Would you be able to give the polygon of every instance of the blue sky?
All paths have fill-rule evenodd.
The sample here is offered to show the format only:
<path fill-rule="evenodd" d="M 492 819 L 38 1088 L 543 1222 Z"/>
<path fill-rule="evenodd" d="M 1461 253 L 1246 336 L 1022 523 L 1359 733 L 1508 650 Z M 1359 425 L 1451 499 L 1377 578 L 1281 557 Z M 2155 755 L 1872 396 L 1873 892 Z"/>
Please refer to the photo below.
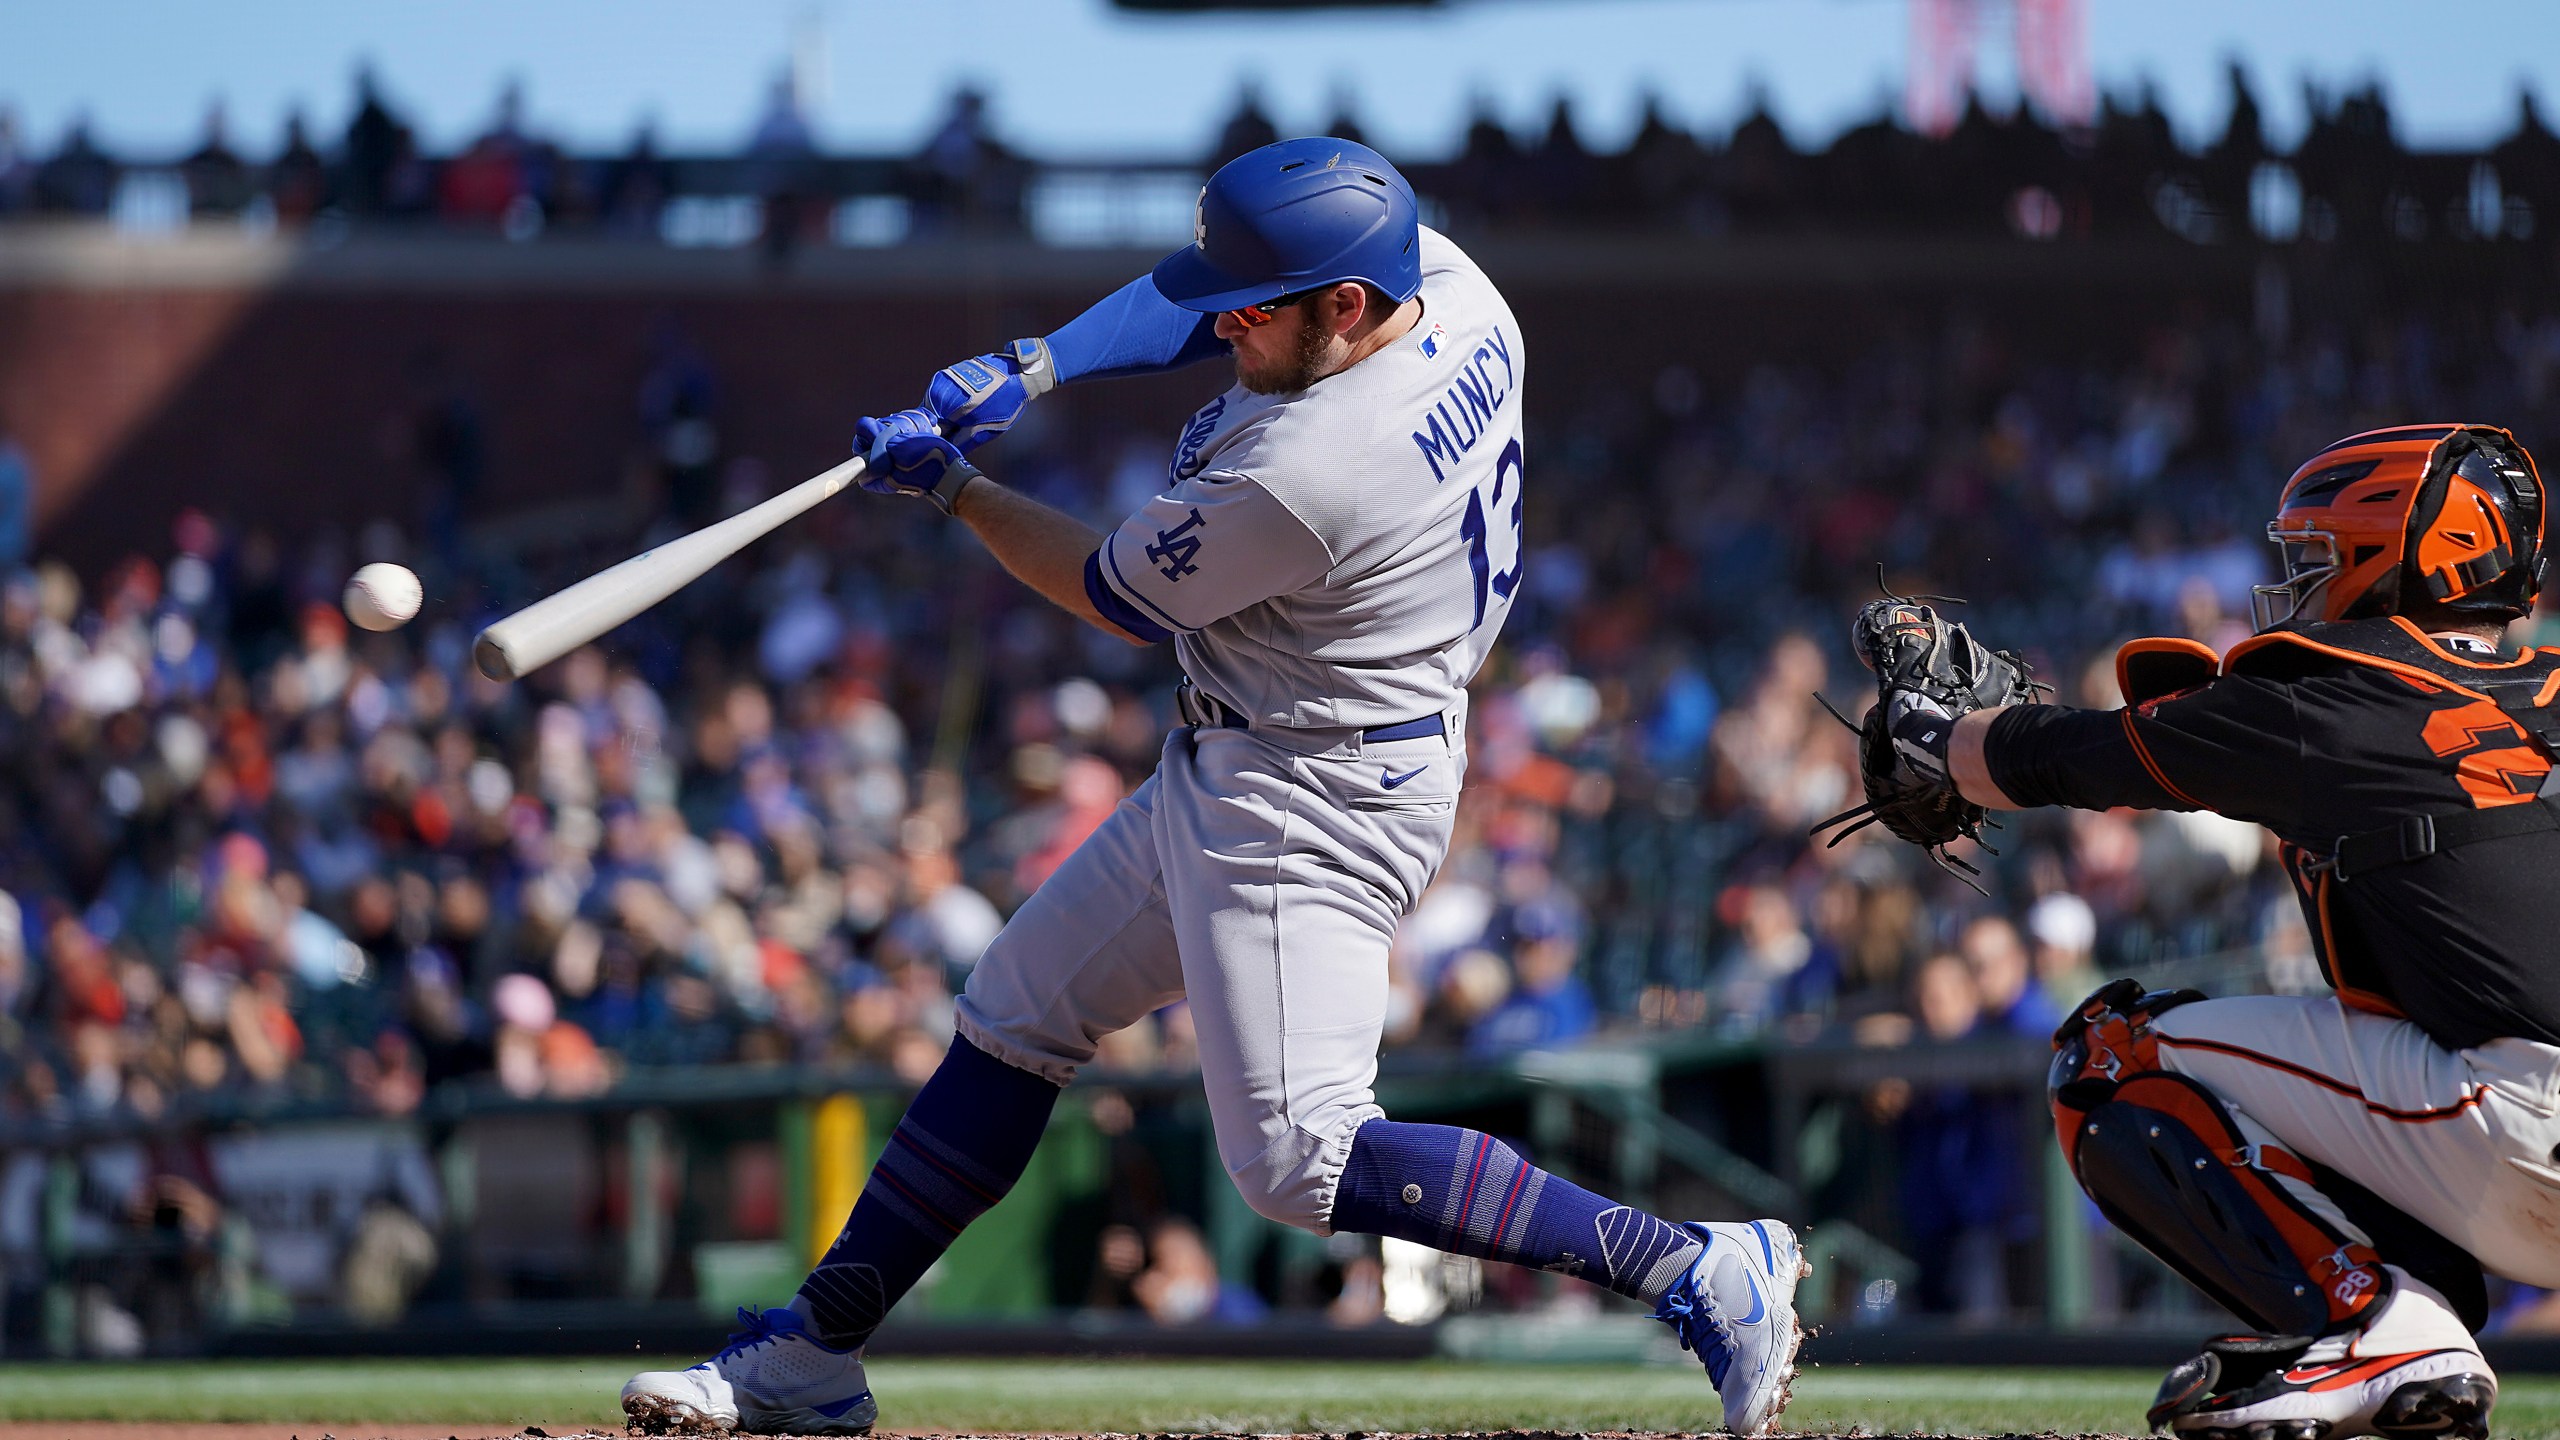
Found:
<path fill-rule="evenodd" d="M 907 147 L 928 130 L 951 86 L 967 77 L 990 88 L 1000 129 L 1027 149 L 1048 155 L 1189 154 L 1203 147 L 1243 78 L 1258 80 L 1283 128 L 1315 128 L 1344 91 L 1375 137 L 1406 154 L 1446 149 L 1479 95 L 1518 127 L 1538 121 L 1559 92 L 1575 98 L 1587 138 L 1604 143 L 1624 135 L 1648 86 L 1685 122 L 1715 131 L 1731 123 L 1756 83 L 1799 139 L 1822 139 L 1898 96 L 1908 27 L 1904 0 L 1462 0 L 1443 10 L 1202 17 L 1123 15 L 1100 0 L 368 0 L 18 0 L 0 29 L 0 98 L 44 149 L 84 110 L 112 146 L 149 154 L 191 144 L 209 100 L 224 99 L 243 149 L 263 154 L 296 104 L 328 135 L 345 122 L 356 63 L 367 58 L 434 148 L 451 147 L 485 125 L 502 81 L 521 78 L 535 126 L 585 146 L 619 146 L 647 116 L 670 147 L 724 149 L 741 142 L 794 45 L 821 87 L 814 114 L 822 141 L 839 148 Z M 2305 77 L 2334 86 L 2373 75 L 2387 82 L 2403 135 L 2421 144 L 2458 144 L 2505 132 L 2524 84 L 2560 113 L 2560 2 L 2537 0 L 2087 0 L 2098 83 L 2120 93 L 2149 78 L 2188 134 L 2217 131 L 2224 111 L 2223 61 L 2243 57 L 2279 136 L 2299 128 Z M 2005 91 L 2007 66 L 1993 45 L 1987 88 Z"/>

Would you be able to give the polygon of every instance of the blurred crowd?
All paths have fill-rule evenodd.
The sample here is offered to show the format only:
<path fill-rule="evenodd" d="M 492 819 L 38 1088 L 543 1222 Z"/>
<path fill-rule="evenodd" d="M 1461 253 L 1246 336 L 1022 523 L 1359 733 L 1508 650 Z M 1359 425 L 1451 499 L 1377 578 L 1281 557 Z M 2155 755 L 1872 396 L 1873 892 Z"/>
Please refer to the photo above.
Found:
<path fill-rule="evenodd" d="M 1008 914 L 1149 769 L 1170 717 L 1170 651 L 1134 652 L 1050 612 L 920 511 L 869 500 L 826 512 L 595 647 L 515 686 L 482 679 L 465 658 L 475 625 L 627 546 L 628 534 L 526 555 L 411 539 L 393 524 L 287 542 L 189 512 L 162 557 L 135 557 L 87 584 L 56 562 L 15 563 L 0 586 L 0 742 L 13 758 L 0 799 L 0 1006 L 14 1115 L 145 1113 L 206 1092 L 349 1093 L 394 1114 L 443 1081 L 488 1076 L 514 1093 L 591 1094 L 625 1067 L 720 1061 L 871 1062 L 920 1078 L 950 1033 L 951 996 Z M 1737 1035 L 2039 1033 L 2100 974 L 2235 955 L 2235 984 L 2316 986 L 2292 904 L 2255 829 L 2212 817 L 2050 812 L 2013 818 L 1979 895 L 1870 831 L 1825 848 L 1807 830 L 1854 800 L 1853 738 L 1816 697 L 1857 713 L 1859 681 L 1833 637 L 1882 564 L 1896 584 L 1965 593 L 1978 632 L 2028 654 L 2071 702 L 2111 706 L 2113 642 L 2158 631 L 2230 644 L 2268 562 L 2253 533 L 2291 460 L 2357 425 L 2456 411 L 2544 434 L 2560 401 L 2560 320 L 2500 312 L 2284 337 L 2203 321 L 2164 325 L 2122 365 L 2033 365 L 1975 322 L 1886 338 L 1841 369 L 1761 367 L 1716 394 L 1686 370 L 1585 391 L 1540 427 L 1525 590 L 1473 708 L 1471 788 L 1449 862 L 1399 936 L 1388 1043 L 1494 1054 L 1635 1026 Z M 763 494 L 763 467 L 720 451 L 714 377 L 677 343 L 641 385 L 634 442 L 685 521 Z M 1153 490 L 1162 456 L 1144 436 L 1071 436 L 1065 423 L 1029 427 L 994 464 L 1038 495 L 1107 521 Z M 357 558 L 415 563 L 439 604 L 397 634 L 351 631 L 334 599 Z M 1106 1047 L 1107 1068 L 1182 1066 L 1191 1036 L 1179 1007 Z M 448 466 L 474 420 L 434 400 L 416 425 L 422 465 Z"/>
<path fill-rule="evenodd" d="M 2560 144 L 2525 92 L 2511 134 L 2476 151 L 2411 151 L 2394 134 L 2387 98 L 2373 83 L 2336 92 L 2310 84 L 2308 131 L 2287 150 L 2268 139 L 2246 72 L 2233 66 L 2223 134 L 2200 148 L 2182 143 L 2151 90 L 2107 98 L 2087 123 L 2054 124 L 2027 105 L 1997 113 L 1974 99 L 1942 134 L 1919 134 L 1888 110 L 1814 148 L 1797 144 L 1758 98 L 1721 134 L 1686 127 L 1651 99 L 1620 149 L 1594 148 L 1566 98 L 1524 131 L 1479 103 L 1453 155 L 1395 155 L 1443 222 L 1468 233 L 1486 227 L 1612 228 L 1690 233 L 1952 233 L 2287 241 L 2527 240 L 2560 215 Z M 645 125 L 619 154 L 577 154 L 527 121 L 521 86 L 508 83 L 481 133 L 452 154 L 431 154 L 370 70 L 364 70 L 344 134 L 318 138 L 297 111 L 278 141 L 251 146 L 235 137 L 217 103 L 195 148 L 181 157 L 110 155 L 80 119 L 45 149 L 0 104 L 0 216 L 106 216 L 131 173 L 173 180 L 186 216 L 300 226 L 314 221 L 427 223 L 527 240 L 548 232 L 657 239 L 671 201 L 686 197 L 756 200 L 747 230 L 777 254 L 838 231 L 871 245 L 950 233 L 1026 234 L 1040 162 L 1002 137 L 988 95 L 960 88 L 911 151 L 857 157 L 823 153 L 789 71 L 777 78 L 741 147 L 718 154 L 668 155 Z M 1282 133 L 1249 84 L 1205 151 L 1133 158 L 1136 168 L 1210 168 Z M 1362 139 L 1355 105 L 1339 96 L 1323 132 Z M 837 208 L 861 200 L 889 202 L 900 218 L 883 233 L 876 216 Z"/>
<path fill-rule="evenodd" d="M 953 997 L 1004 919 L 1149 770 L 1172 715 L 1172 657 L 1087 631 L 1018 588 L 930 509 L 860 495 L 816 513 L 597 646 L 512 686 L 482 679 L 467 662 L 477 625 L 631 548 L 629 532 L 501 542 L 445 520 L 285 537 L 186 512 L 163 551 L 86 578 L 17 544 L 0 556 L 0 1126 L 45 1126 L 307 1100 L 400 1116 L 449 1083 L 512 1096 L 594 1096 L 637 1066 L 859 1064 L 920 1081 L 950 1038 Z M 1975 891 L 1872 830 L 1826 848 L 1807 831 L 1854 800 L 1853 737 L 1816 696 L 1855 717 L 1864 702 L 1839 628 L 1877 581 L 1968 596 L 1976 633 L 2027 654 L 2070 702 L 2113 706 L 2112 647 L 2145 632 L 2232 643 L 2271 561 L 2258 534 L 2281 478 L 2328 439 L 2373 424 L 2455 415 L 2510 425 L 2531 446 L 2560 433 L 2560 316 L 2499 306 L 2408 308 L 2351 329 L 2276 304 L 2246 319 L 2172 315 L 2115 358 L 2039 355 L 1978 317 L 1879 331 L 1832 364 L 1554 379 L 1536 401 L 1525 587 L 1473 704 L 1470 784 L 1449 861 L 1396 941 L 1388 1046 L 1482 1057 L 1643 1034 L 1897 1045 L 2039 1035 L 2105 974 L 2292 992 L 2318 987 L 2295 906 L 2256 829 L 2206 816 L 2047 812 L 2013 818 Z M 1957 1091 L 1901 1086 L 1857 1097 L 1867 1122 L 1893 1137 L 1896 1237 L 1925 1257 L 1924 1304 L 1996 1309 L 1997 1298 L 1947 1289 L 2025 1225 L 2034 1194 L 2016 1126 Z M 717 377 L 673 342 L 635 396 L 628 446 L 668 516 L 698 518 L 760 498 L 771 478 L 722 439 Z M 1111 432 L 1067 398 L 987 454 L 995 474 L 1098 522 L 1124 514 L 1159 484 L 1167 438 Z M 426 575 L 429 613 L 395 634 L 350 630 L 336 596 L 357 561 L 404 560 Z M 1179 1004 L 1108 1041 L 1098 1066 L 1126 1074 L 1187 1068 L 1193 1031 Z M 469 469 L 473 414 L 440 398 L 413 425 L 420 470 Z M 1197 1239 L 1115 1236 L 1123 1281 Z M 1166 1306 L 1225 1304 L 1176 1263 Z"/>

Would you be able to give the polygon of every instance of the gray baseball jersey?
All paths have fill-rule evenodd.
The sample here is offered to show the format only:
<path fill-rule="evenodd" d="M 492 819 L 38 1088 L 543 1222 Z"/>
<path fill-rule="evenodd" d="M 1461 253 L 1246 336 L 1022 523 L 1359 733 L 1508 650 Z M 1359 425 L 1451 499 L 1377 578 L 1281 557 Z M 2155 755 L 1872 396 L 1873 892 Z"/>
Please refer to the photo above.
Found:
<path fill-rule="evenodd" d="M 1174 449 L 1167 491 L 1128 517 L 1106 541 L 1099 558 L 1108 618 L 1149 641 L 1172 636 L 1184 670 L 1202 691 L 1259 726 L 1366 729 L 1451 711 L 1494 643 L 1521 576 L 1523 346 L 1511 311 L 1482 272 L 1450 240 L 1422 230 L 1423 314 L 1412 330 L 1377 354 L 1300 392 L 1262 396 L 1234 386 L 1196 412 Z"/>
<path fill-rule="evenodd" d="M 1100 1038 L 1187 997 L 1220 1157 L 1249 1205 L 1275 1220 L 1324 1231 L 1354 1133 L 1379 1112 L 1371 1090 L 1389 995 L 1388 950 L 1395 930 L 1443 862 L 1464 773 L 1464 688 L 1493 644 L 1520 579 L 1522 343 L 1512 314 L 1482 273 L 1443 236 L 1422 232 L 1424 314 L 1408 335 L 1300 393 L 1265 397 L 1233 387 L 1197 413 L 1176 445 L 1169 489 L 1120 525 L 1088 569 L 1087 592 L 1106 619 L 1141 639 L 1173 639 L 1192 681 L 1243 724 L 1184 726 L 1167 737 L 1157 771 L 1027 900 L 973 971 L 958 1006 L 957 1027 L 979 1049 L 1063 1084 L 1094 1055 Z"/>

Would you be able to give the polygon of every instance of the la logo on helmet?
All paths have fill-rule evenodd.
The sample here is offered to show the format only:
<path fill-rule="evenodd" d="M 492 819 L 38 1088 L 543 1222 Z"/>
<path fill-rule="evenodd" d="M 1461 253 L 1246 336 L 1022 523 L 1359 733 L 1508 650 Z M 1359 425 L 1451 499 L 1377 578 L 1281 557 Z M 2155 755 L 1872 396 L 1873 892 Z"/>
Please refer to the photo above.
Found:
<path fill-rule="evenodd" d="M 1205 252 L 1206 244 L 1205 209 L 1205 199 L 1207 187 L 1204 183 L 1195 202 L 1194 247 Z"/>

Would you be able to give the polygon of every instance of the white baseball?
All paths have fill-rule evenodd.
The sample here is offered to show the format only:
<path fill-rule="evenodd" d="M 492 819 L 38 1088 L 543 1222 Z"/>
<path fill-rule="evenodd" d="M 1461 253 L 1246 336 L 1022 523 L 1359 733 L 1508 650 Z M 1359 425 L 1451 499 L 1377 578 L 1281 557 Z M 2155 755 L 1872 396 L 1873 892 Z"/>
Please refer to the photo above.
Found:
<path fill-rule="evenodd" d="M 369 631 L 388 631 L 398 628 L 416 616 L 423 602 L 422 583 L 412 571 L 400 565 L 379 561 L 361 567 L 348 582 L 343 594 L 343 606 L 352 623 Z"/>

